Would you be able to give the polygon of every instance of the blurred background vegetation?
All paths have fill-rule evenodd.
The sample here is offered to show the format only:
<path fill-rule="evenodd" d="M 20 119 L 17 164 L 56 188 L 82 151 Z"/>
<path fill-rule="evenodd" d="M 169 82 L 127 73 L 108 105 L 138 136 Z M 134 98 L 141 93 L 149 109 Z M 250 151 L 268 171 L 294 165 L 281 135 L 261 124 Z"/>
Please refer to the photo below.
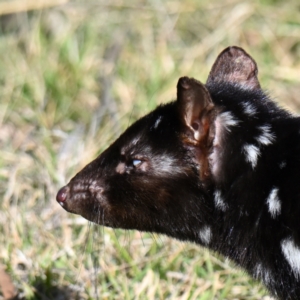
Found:
<path fill-rule="evenodd" d="M 182 243 L 161 236 L 107 229 L 88 224 L 83 218 L 66 213 L 55 201 L 56 191 L 79 170 L 112 142 L 128 125 L 158 104 L 175 99 L 177 78 L 185 75 L 195 77 L 205 82 L 211 66 L 219 52 L 229 45 L 239 45 L 252 55 L 258 63 L 261 85 L 282 105 L 297 113 L 300 109 L 300 2 L 296 0 L 265 0 L 259 1 L 223 0 L 135 0 L 17 0 L 5 1 L 0 2 L 0 268 L 10 275 L 20 299 L 228 299 L 270 299 L 263 287 L 221 257 L 211 254 L 195 245 Z M 4 299 L 3 291 L 0 290 L 0 299 Z"/>

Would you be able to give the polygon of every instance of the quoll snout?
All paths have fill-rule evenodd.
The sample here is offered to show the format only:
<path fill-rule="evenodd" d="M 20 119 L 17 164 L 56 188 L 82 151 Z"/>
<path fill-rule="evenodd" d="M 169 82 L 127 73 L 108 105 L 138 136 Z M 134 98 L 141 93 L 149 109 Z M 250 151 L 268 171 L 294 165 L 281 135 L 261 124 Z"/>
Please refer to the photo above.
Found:
<path fill-rule="evenodd" d="M 99 185 L 97 181 L 86 182 L 78 180 L 73 180 L 67 185 L 61 188 L 56 195 L 56 199 L 59 204 L 65 209 L 69 212 L 78 213 L 82 212 L 83 208 L 90 205 L 91 201 L 95 201 L 96 202 L 100 200 L 103 192 L 104 191 L 103 187 Z"/>
<path fill-rule="evenodd" d="M 68 199 L 69 195 L 68 196 L 69 192 L 69 188 L 66 186 L 62 187 L 58 192 L 56 198 L 57 202 L 61 204 L 63 207 L 64 202 Z"/>

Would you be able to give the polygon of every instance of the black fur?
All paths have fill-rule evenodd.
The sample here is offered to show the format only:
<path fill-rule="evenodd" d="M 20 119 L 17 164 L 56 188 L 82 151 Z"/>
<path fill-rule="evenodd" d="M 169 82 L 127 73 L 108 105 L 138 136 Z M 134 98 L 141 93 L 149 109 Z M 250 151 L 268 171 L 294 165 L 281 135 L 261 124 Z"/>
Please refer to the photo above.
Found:
<path fill-rule="evenodd" d="M 300 299 L 300 224 L 298 220 L 300 213 L 300 143 L 300 119 L 280 108 L 261 90 L 257 77 L 256 63 L 245 51 L 237 47 L 229 47 L 220 54 L 213 67 L 206 85 L 185 77 L 178 81 L 178 96 L 176 101 L 160 106 L 127 129 L 108 149 L 76 175 L 69 183 L 58 192 L 57 200 L 67 211 L 78 214 L 98 224 L 113 227 L 162 233 L 183 240 L 193 241 L 220 253 L 234 261 L 249 272 L 254 278 L 262 280 L 272 294 L 281 299 Z"/>

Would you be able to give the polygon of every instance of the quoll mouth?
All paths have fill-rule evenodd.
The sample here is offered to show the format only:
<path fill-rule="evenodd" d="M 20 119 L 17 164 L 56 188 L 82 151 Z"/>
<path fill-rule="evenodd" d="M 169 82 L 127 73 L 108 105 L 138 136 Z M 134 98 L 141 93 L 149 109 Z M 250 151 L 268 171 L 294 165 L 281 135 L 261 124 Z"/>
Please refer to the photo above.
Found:
<path fill-rule="evenodd" d="M 105 212 L 105 197 L 103 194 L 104 188 L 98 184 L 100 183 L 95 181 L 91 182 L 85 183 L 78 181 L 74 181 L 70 180 L 72 181 L 66 185 L 59 190 L 56 196 L 57 201 L 67 212 L 79 215 L 88 220 L 97 224 L 106 226 L 110 227 L 114 227 L 115 222 L 108 218 Z"/>

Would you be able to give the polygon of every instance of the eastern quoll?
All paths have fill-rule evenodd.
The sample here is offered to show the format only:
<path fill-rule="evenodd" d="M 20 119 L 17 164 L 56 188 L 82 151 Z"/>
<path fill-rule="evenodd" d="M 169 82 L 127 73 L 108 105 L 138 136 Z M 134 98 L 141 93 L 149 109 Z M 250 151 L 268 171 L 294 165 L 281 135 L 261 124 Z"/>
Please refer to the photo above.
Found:
<path fill-rule="evenodd" d="M 100 155 L 83 169 L 64 187 L 57 193 L 57 201 L 68 212 L 78 214 L 91 221 L 104 226 L 160 233 L 182 240 L 192 241 L 220 253 L 234 261 L 255 278 L 261 280 L 277 299 L 300 299 L 300 118 L 278 107 L 261 88 L 257 76 L 257 63 L 240 47 L 228 47 L 218 57 L 212 68 L 205 85 L 193 78 L 181 77 L 177 85 L 177 100 L 160 106 L 134 123 Z"/>

